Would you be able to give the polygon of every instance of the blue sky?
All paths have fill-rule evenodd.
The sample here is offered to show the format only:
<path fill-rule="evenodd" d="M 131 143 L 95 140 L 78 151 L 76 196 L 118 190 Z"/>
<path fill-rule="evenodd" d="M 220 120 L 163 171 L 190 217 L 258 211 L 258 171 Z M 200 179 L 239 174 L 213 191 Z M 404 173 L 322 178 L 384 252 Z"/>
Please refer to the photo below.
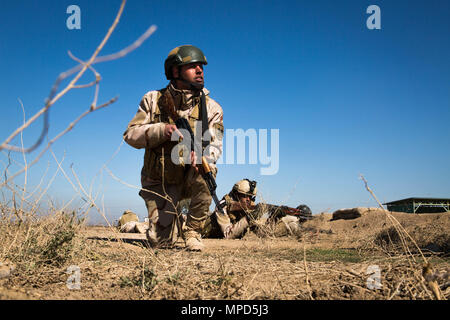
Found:
<path fill-rule="evenodd" d="M 304 202 L 316 213 L 348 207 L 377 205 L 358 176 L 363 174 L 381 202 L 415 196 L 432 197 L 450 197 L 450 128 L 450 43 L 449 1 L 343 1 L 319 0 L 315 1 L 198 1 L 194 3 L 171 1 L 128 1 L 119 24 L 102 53 L 113 53 L 132 43 L 152 24 L 159 28 L 142 46 L 122 59 L 97 65 L 96 69 L 102 76 L 99 98 L 100 104 L 118 95 L 117 102 L 84 118 L 72 131 L 58 141 L 52 148 L 59 159 L 64 158 L 63 167 L 72 179 L 71 164 L 82 184 L 88 187 L 96 176 L 92 188 L 100 205 L 104 205 L 108 216 L 115 220 L 126 208 L 135 211 L 143 219 L 147 213 L 137 190 L 121 184 L 101 169 L 121 144 L 124 130 L 136 111 L 141 97 L 148 91 L 167 86 L 162 64 L 169 51 L 180 44 L 194 44 L 202 49 L 210 63 L 205 67 L 206 86 L 223 108 L 225 129 L 279 129 L 279 172 L 275 175 L 260 175 L 261 163 L 249 165 L 221 164 L 217 178 L 219 198 L 229 191 L 235 181 L 244 178 L 257 179 L 261 197 L 268 202 L 295 206 Z M 87 59 L 98 45 L 112 23 L 121 1 L 56 1 L 2 1 L 0 13 L 0 96 L 1 100 L 0 137 L 3 141 L 21 122 L 23 117 L 18 98 L 23 102 L 28 118 L 41 108 L 57 76 L 75 64 L 67 54 L 68 50 L 81 59 Z M 51 108 L 49 138 L 53 138 L 90 105 L 94 88 L 73 90 Z M 123 143 L 119 152 L 108 164 L 108 168 L 118 177 L 127 183 L 138 186 L 143 153 Z M 73 197 L 74 190 L 61 173 L 51 185 L 48 195 L 55 203 L 64 203 Z M 57 168 L 52 157 L 48 153 L 29 173 L 28 183 L 30 187 L 39 183 L 43 171 L 49 165 L 48 181 Z M 70 30 L 66 27 L 67 7 L 74 4 L 81 8 L 81 30 Z M 381 8 L 381 30 L 368 30 L 366 8 L 373 3 Z M 30 145 L 43 124 L 39 120 L 24 135 L 25 145 Z M 0 168 L 3 173 L 7 160 L 3 152 Z M 80 83 L 92 82 L 92 74 L 87 74 Z M 22 175 L 15 180 L 16 184 L 24 183 Z M 101 219 L 93 210 L 92 220 Z M 40 149 L 27 156 L 32 160 Z"/>

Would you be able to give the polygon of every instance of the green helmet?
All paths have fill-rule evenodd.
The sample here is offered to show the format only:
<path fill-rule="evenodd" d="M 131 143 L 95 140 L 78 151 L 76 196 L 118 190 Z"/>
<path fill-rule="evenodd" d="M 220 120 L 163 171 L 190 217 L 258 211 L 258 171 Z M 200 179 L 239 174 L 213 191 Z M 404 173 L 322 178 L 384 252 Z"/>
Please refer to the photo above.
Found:
<path fill-rule="evenodd" d="M 205 65 L 207 64 L 207 60 L 202 51 L 198 48 L 194 46 L 190 45 L 182 45 L 171 50 L 168 56 L 165 61 L 164 65 L 166 78 L 169 80 L 174 80 L 172 72 L 172 66 L 180 66 L 188 64 L 197 62 L 201 63 Z"/>

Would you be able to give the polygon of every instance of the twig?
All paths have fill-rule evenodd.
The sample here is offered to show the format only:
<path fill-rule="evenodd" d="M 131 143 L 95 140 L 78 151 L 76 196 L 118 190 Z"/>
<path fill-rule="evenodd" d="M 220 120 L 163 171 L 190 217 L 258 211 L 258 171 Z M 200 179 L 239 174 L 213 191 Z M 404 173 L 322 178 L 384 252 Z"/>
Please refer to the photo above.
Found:
<path fill-rule="evenodd" d="M 142 190 L 153 194 L 158 196 L 165 200 L 170 201 L 171 201 L 170 197 L 166 196 L 164 196 L 158 193 L 151 190 L 147 189 L 137 186 L 130 184 L 122 180 L 114 175 L 108 167 L 104 166 L 104 168 L 112 178 L 124 185 L 134 189 Z"/>
<path fill-rule="evenodd" d="M 281 291 L 285 299 L 287 299 L 287 297 L 285 293 L 285 290 L 276 272 L 274 274 L 281 289 Z"/>
<path fill-rule="evenodd" d="M 435 280 L 431 279 L 429 275 L 432 275 L 432 267 L 425 257 L 422 251 L 416 242 L 395 217 L 386 211 L 381 205 L 373 193 L 368 186 L 366 181 L 362 175 L 360 175 L 366 186 L 366 188 L 372 195 L 376 199 L 378 203 L 384 211 L 389 219 L 393 222 L 394 226 L 398 233 L 402 242 L 402 244 L 407 254 L 414 258 L 406 243 L 405 239 L 403 238 L 402 233 L 404 233 L 412 242 L 420 253 L 422 258 L 424 262 L 422 270 L 422 276 L 425 280 L 428 286 L 437 300 L 441 300 L 441 294 L 438 286 Z M 408 286 L 407 288 L 414 299 L 415 299 L 410 290 Z"/>
<path fill-rule="evenodd" d="M 303 257 L 305 273 L 306 279 L 305 278 L 307 289 L 308 287 L 308 293 L 311 300 L 314 300 L 314 298 L 312 294 L 312 291 L 309 278 L 307 265 L 306 258 L 306 251 L 305 244 L 304 242 L 303 249 Z"/>
<path fill-rule="evenodd" d="M 142 289 L 141 287 L 142 292 L 145 292 L 145 256 L 143 257 L 142 272 Z"/>
<path fill-rule="evenodd" d="M 9 145 L 10 141 L 21 132 L 26 129 L 29 125 L 35 121 L 43 114 L 45 114 L 46 120 L 44 123 L 44 128 L 38 141 L 31 147 L 22 151 L 29 153 L 39 146 L 48 130 L 48 111 L 51 106 L 70 90 L 71 90 L 87 69 L 92 63 L 104 46 L 115 28 L 119 20 L 126 2 L 126 0 L 123 0 L 115 20 L 102 41 L 86 64 L 84 64 L 79 72 L 62 91 L 57 94 L 55 93 L 60 82 L 68 76 L 63 73 L 60 76 L 56 81 L 49 96 L 46 100 L 46 105 L 25 123 L 14 131 L 0 146 L 0 150 L 4 148 L 16 151 L 21 150 L 17 148 Z"/>
<path fill-rule="evenodd" d="M 375 195 L 372 191 L 368 186 L 367 182 L 363 175 L 360 174 L 360 178 L 364 181 L 366 188 L 371 194 L 372 195 L 388 218 L 390 219 L 398 233 L 406 253 L 409 254 L 415 261 L 414 257 L 409 249 L 403 236 L 404 233 L 412 242 L 418 250 L 422 257 L 424 261 L 424 263 L 427 263 L 427 260 L 423 254 L 423 253 L 415 241 L 404 228 L 396 218 L 385 209 L 384 208 L 378 200 Z"/>
<path fill-rule="evenodd" d="M 48 190 L 56 177 L 60 169 L 60 167 L 58 167 L 54 174 L 47 185 L 47 187 L 41 192 L 40 196 L 36 199 L 34 204 L 30 211 L 32 213 L 34 213 L 34 211 L 40 201 L 45 194 Z M 64 156 L 63 159 L 62 158 L 61 163 L 64 159 Z"/>
<path fill-rule="evenodd" d="M 18 152 L 23 152 L 28 153 L 36 149 L 42 142 L 48 131 L 48 112 L 51 106 L 55 104 L 59 99 L 72 89 L 89 87 L 96 84 L 96 92 L 94 98 L 94 102 L 91 107 L 96 105 L 96 98 L 98 94 L 98 83 L 100 80 L 99 75 L 91 66 L 97 63 L 118 59 L 123 57 L 138 47 L 152 34 L 156 31 L 156 26 L 153 25 L 131 45 L 114 54 L 101 57 L 97 57 L 110 37 L 117 25 L 122 14 L 126 1 L 127 0 L 123 0 L 113 23 L 105 36 L 90 58 L 84 63 L 79 60 L 80 64 L 71 69 L 61 73 L 55 82 L 46 101 L 45 106 L 19 127 L 7 138 L 0 145 L 0 150 L 5 149 Z M 44 124 L 42 132 L 36 142 L 30 148 L 19 148 L 9 144 L 18 134 L 22 132 L 44 114 Z M 96 81 L 85 85 L 78 85 L 76 84 L 88 68 L 93 71 L 96 76 Z M 75 77 L 71 80 L 67 86 L 58 93 L 56 93 L 61 82 L 78 71 Z M 75 58 L 72 53 L 68 52 L 70 57 Z"/>
<path fill-rule="evenodd" d="M 107 102 L 93 109 L 91 108 L 86 111 L 77 118 L 76 120 L 69 124 L 67 128 L 61 132 L 50 141 L 49 141 L 47 145 L 31 163 L 27 166 L 17 172 L 10 177 L 1 184 L 0 185 L 2 187 L 11 180 L 25 171 L 38 162 L 41 158 L 51 146 L 54 143 L 64 135 L 74 128 L 77 123 L 88 114 L 94 111 L 98 110 L 107 106 L 113 103 L 117 100 L 117 96 Z"/>
<path fill-rule="evenodd" d="M 50 163 L 48 163 L 44 173 L 43 173 L 39 183 L 38 184 L 34 189 L 33 191 L 29 193 L 27 197 L 25 199 L 31 198 L 37 191 L 43 183 L 44 180 L 47 174 L 50 167 Z"/>
<path fill-rule="evenodd" d="M 400 286 L 401 286 L 404 280 L 405 279 L 401 279 L 399 283 L 392 294 L 388 297 L 388 300 L 392 300 L 393 297 L 398 294 Z"/>
<path fill-rule="evenodd" d="M 24 179 L 24 183 L 22 195 L 22 199 L 21 206 L 20 210 L 22 211 L 23 209 L 24 199 L 26 192 L 28 176 L 27 171 L 25 171 Z M 18 100 L 22 110 L 23 116 L 23 121 L 25 124 L 26 120 L 26 115 L 24 107 L 22 102 L 19 98 Z M 22 150 L 24 147 L 23 136 L 23 132 L 21 132 L 20 135 L 21 144 Z M 22 152 L 25 168 L 27 167 L 27 161 L 26 156 L 24 152 Z"/>
<path fill-rule="evenodd" d="M 439 289 L 439 287 L 437 283 L 433 278 L 433 271 L 432 267 L 430 263 L 426 263 L 423 267 L 422 275 L 425 280 L 428 287 L 429 287 L 433 294 L 436 300 L 441 300 L 441 293 Z"/>
<path fill-rule="evenodd" d="M 286 203 L 291 197 L 295 191 L 299 182 L 300 182 L 301 178 L 300 175 L 297 180 L 291 190 L 287 196 L 282 202 L 282 203 Z"/>

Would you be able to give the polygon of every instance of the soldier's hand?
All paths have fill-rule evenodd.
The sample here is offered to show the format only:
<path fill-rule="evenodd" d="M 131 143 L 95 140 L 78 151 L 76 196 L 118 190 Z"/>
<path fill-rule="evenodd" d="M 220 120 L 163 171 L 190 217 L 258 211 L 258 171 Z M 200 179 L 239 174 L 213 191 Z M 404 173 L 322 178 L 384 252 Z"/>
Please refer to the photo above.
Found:
<path fill-rule="evenodd" d="M 176 125 L 172 124 L 166 124 L 164 130 L 164 136 L 170 139 L 171 139 L 172 135 L 174 132 L 178 135 L 178 139 L 181 138 L 182 140 L 183 136 L 179 130 L 177 129 Z"/>
<path fill-rule="evenodd" d="M 197 173 L 199 170 L 198 166 L 196 166 L 197 161 L 197 157 L 195 152 L 193 151 L 192 150 L 190 155 L 191 157 L 191 165 L 196 171 Z"/>

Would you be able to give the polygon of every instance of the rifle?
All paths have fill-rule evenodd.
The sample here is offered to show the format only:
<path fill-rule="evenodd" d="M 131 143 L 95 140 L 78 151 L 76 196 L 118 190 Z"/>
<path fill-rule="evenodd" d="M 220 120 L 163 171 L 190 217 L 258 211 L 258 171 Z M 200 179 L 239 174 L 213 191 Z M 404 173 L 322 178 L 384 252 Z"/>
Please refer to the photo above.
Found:
<path fill-rule="evenodd" d="M 260 203 L 256 205 L 256 209 L 261 211 L 267 212 L 268 216 L 268 220 L 273 221 L 277 220 L 285 216 L 289 215 L 298 217 L 300 221 L 304 221 L 312 219 L 312 214 L 309 208 L 305 206 L 305 211 L 298 208 L 294 208 L 282 205 L 264 204 Z"/>
<path fill-rule="evenodd" d="M 188 131 L 190 135 L 191 140 L 191 151 L 201 150 L 195 143 L 195 139 L 194 134 L 190 125 L 188 121 L 184 118 L 179 116 L 175 109 L 173 98 L 169 90 L 165 90 L 163 97 L 166 101 L 162 103 L 167 107 L 170 116 L 178 129 L 183 129 Z M 202 176 L 208 187 L 210 193 L 219 211 L 222 215 L 226 215 L 222 207 L 216 194 L 217 185 L 211 171 L 209 165 L 204 156 L 202 156 L 201 170 L 200 171 Z M 203 118 L 206 114 L 202 114 Z M 204 96 L 201 97 L 204 99 Z M 204 101 L 201 102 L 204 104 Z"/>

